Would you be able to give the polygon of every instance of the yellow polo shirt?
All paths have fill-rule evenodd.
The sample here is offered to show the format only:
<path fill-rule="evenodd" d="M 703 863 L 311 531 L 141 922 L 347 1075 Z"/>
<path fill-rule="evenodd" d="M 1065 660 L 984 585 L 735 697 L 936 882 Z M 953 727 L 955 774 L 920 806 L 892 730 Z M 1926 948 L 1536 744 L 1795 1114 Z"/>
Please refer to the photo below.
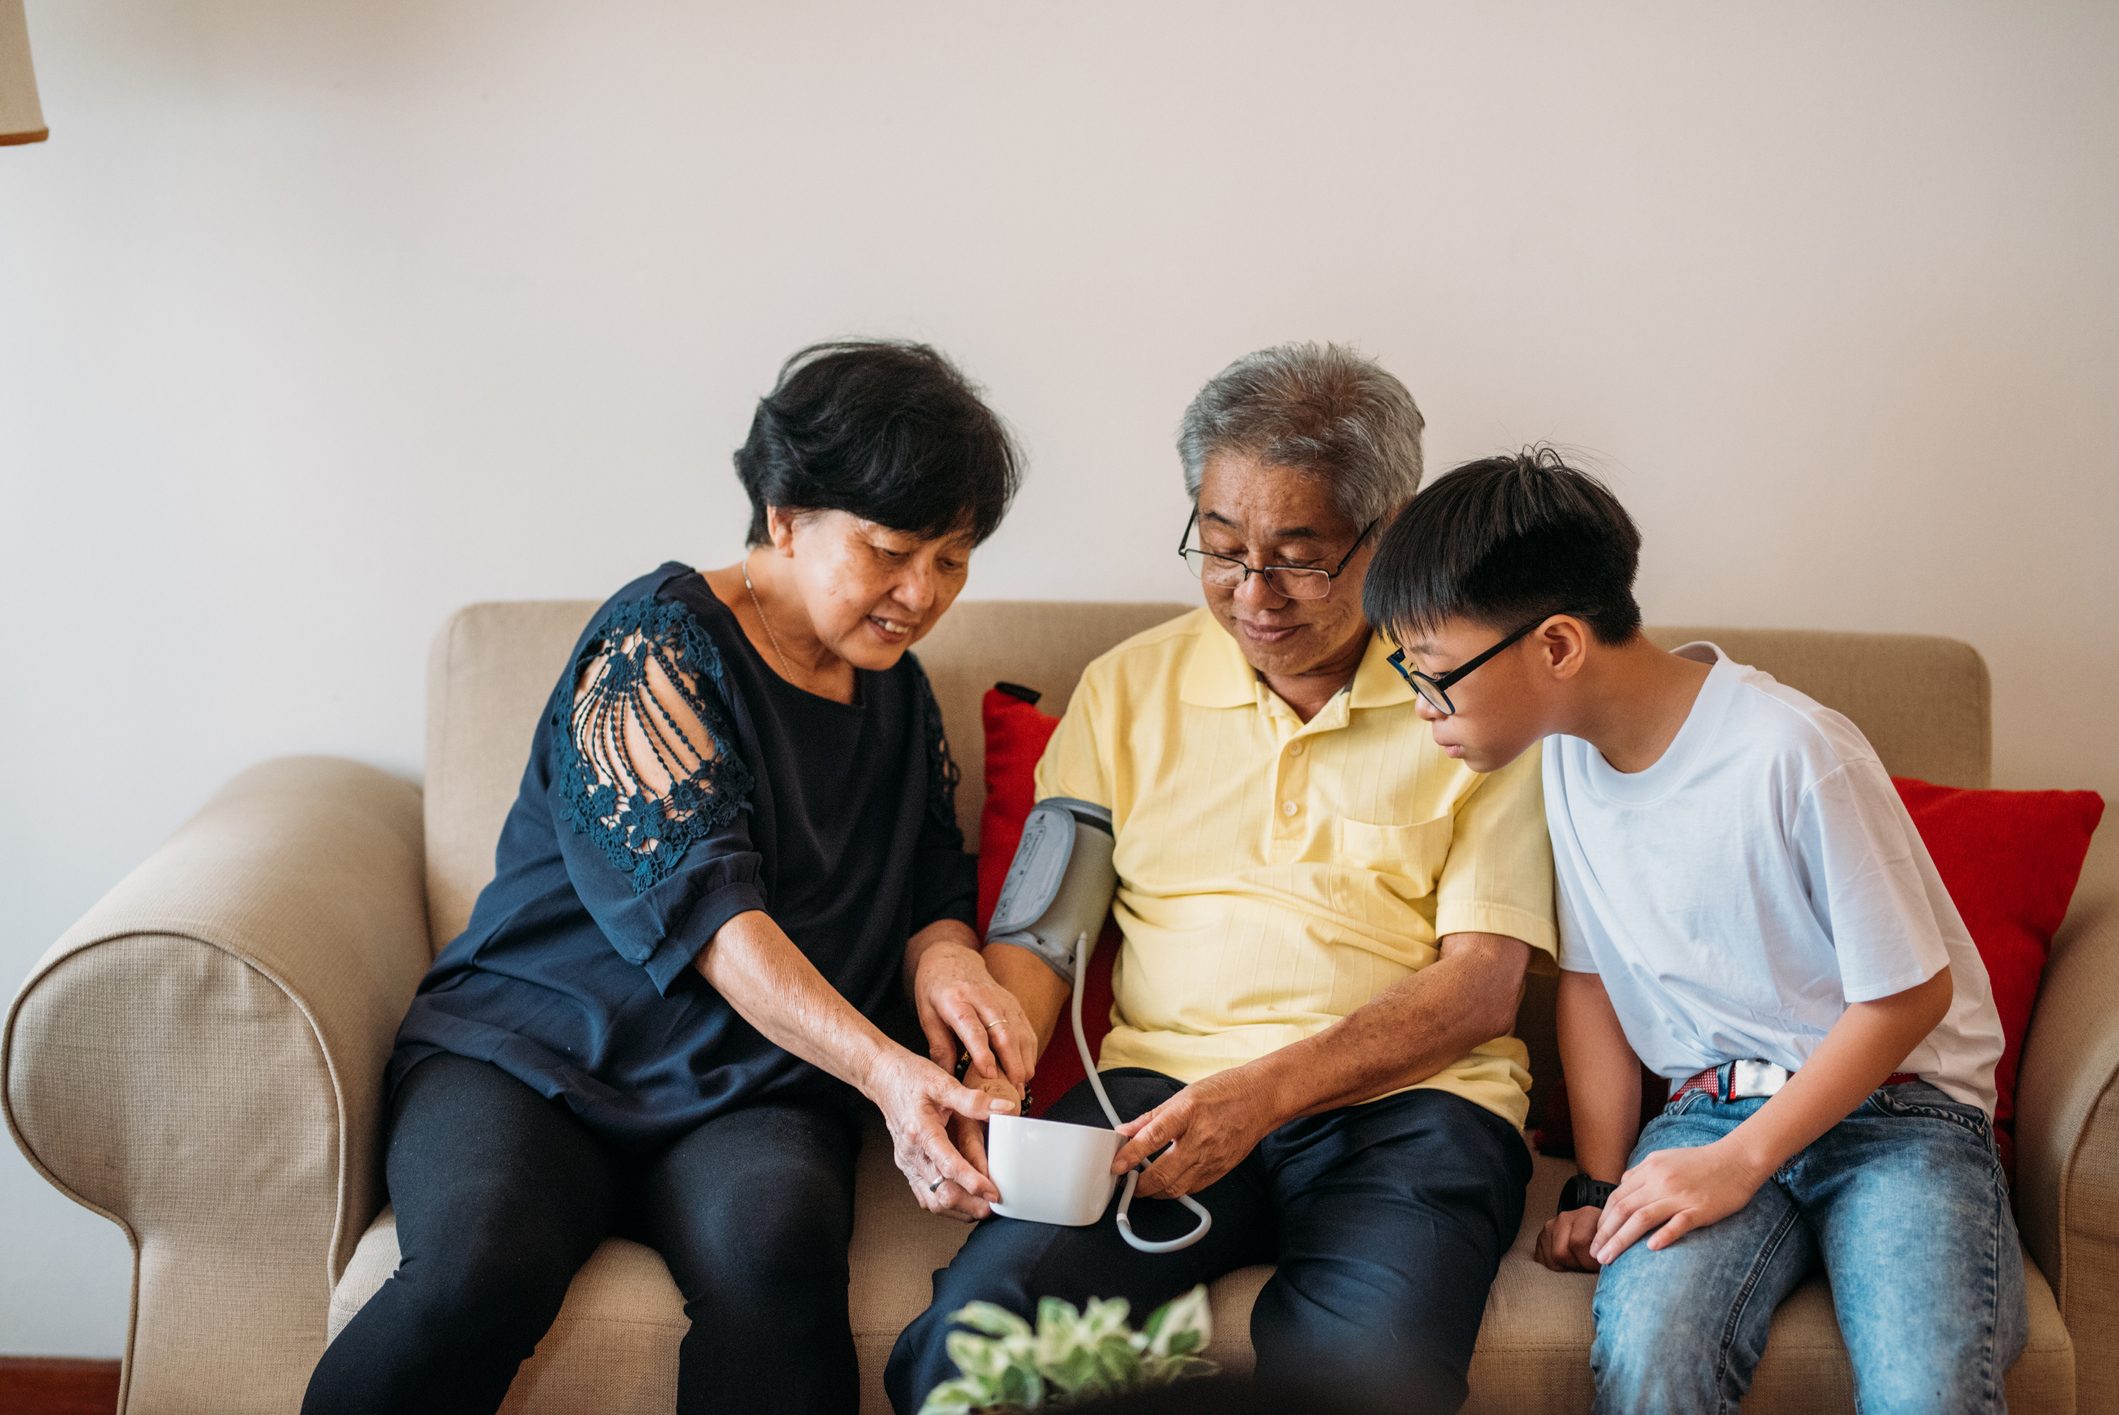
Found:
<path fill-rule="evenodd" d="M 1485 777 L 1440 752 L 1411 692 L 1387 661 L 1390 645 L 1374 638 L 1352 682 L 1306 724 L 1258 678 L 1232 637 L 1202 608 L 1124 642 L 1088 666 L 1036 771 L 1037 797 L 1071 796 L 1109 807 L 1114 818 L 1119 886 L 1114 912 L 1124 939 L 1115 974 L 1114 1026 L 1100 1053 L 1101 1067 L 1143 1066 L 1191 1083 L 1320 1032 L 1438 958 L 1438 938 L 1470 930 L 1511 936 L 1532 947 L 1534 965 L 1550 969 L 1556 948 L 1552 859 L 1544 821 L 1538 750 Z M 1527 1052 L 1512 1035 L 1492 1039 L 1419 1084 L 1462 1095 L 1521 1126 L 1527 1113 Z"/>

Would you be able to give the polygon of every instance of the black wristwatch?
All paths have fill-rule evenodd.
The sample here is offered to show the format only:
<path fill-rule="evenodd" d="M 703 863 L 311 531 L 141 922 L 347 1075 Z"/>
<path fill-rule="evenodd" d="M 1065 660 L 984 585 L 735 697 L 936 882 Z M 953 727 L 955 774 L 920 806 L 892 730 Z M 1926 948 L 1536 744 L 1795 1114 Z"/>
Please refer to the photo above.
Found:
<path fill-rule="evenodd" d="M 1585 1173 L 1577 1173 L 1569 1179 L 1563 1187 L 1556 1211 L 1563 1212 L 1585 1207 L 1604 1208 L 1617 1185 L 1596 1180 Z"/>

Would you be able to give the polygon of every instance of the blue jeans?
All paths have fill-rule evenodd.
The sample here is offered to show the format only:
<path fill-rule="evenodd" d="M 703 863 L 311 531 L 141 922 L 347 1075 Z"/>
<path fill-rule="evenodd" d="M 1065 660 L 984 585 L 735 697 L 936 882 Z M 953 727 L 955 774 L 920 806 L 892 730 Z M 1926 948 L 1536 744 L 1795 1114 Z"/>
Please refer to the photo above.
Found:
<path fill-rule="evenodd" d="M 1748 1389 L 1778 1304 L 1821 1263 L 1826 1274 L 1863 1414 L 2004 1411 L 2003 1374 L 2023 1348 L 2027 1331 L 2021 1248 L 1987 1117 L 1924 1082 L 1880 1088 L 1852 1113 L 1778 1170 L 1739 1212 L 1656 1252 L 1638 1241 L 1602 1272 L 1595 1292 L 1592 1362 L 1599 1415 L 1734 1411 Z M 1660 1150 L 1703 1145 L 1723 1137 L 1767 1102 L 1761 1097 L 1721 1103 L 1697 1091 L 1674 1101 L 1644 1129 L 1629 1163 Z"/>
<path fill-rule="evenodd" d="M 1388 1410 L 1394 1415 L 1457 1409 L 1492 1277 L 1520 1224 L 1531 1159 L 1520 1133 L 1504 1119 L 1456 1095 L 1425 1088 L 1296 1120 L 1277 1128 L 1231 1172 L 1196 1196 L 1215 1216 L 1209 1236 L 1189 1248 L 1163 1255 L 1142 1254 L 1123 1243 L 1109 1215 L 1092 1227 L 1066 1228 L 995 1217 L 981 1223 L 949 1266 L 935 1273 L 933 1305 L 900 1337 L 886 1371 L 886 1388 L 898 1415 L 912 1415 L 934 1385 L 958 1373 L 945 1348 L 951 1313 L 972 1300 L 991 1301 L 1029 1318 L 1045 1295 L 1080 1304 L 1089 1296 L 1127 1298 L 1137 1324 L 1158 1304 L 1234 1269 L 1263 1262 L 1280 1265 L 1258 1296 L 1250 1320 L 1258 1381 L 1281 1409 Z M 1116 1109 L 1130 1119 L 1180 1091 L 1179 1081 L 1146 1069 L 1122 1068 L 1102 1073 Z M 1187 1231 L 1195 1219 L 1173 1202 L 1142 1200 L 1133 1210 L 1143 1238 L 1160 1239 Z M 1056 1103 L 1051 1118 L 1101 1126 L 1103 1118 L 1085 1082 Z"/>

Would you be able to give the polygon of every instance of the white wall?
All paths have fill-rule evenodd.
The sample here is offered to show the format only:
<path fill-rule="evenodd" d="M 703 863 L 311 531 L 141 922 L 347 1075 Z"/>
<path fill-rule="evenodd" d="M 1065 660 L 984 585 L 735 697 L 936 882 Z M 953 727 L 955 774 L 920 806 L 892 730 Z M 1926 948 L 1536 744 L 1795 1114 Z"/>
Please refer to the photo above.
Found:
<path fill-rule="evenodd" d="M 327 750 L 418 773 L 426 638 L 449 608 L 473 598 L 598 595 L 663 558 L 732 559 L 742 519 L 727 458 L 780 357 L 816 336 L 867 331 L 933 338 L 987 384 L 1034 459 L 1019 510 L 975 565 L 974 596 L 1160 598 L 1189 592 L 1171 548 L 1184 513 L 1169 435 L 1194 386 L 1237 353 L 1295 336 L 1353 340 L 1407 379 L 1430 419 L 1430 466 L 1545 437 L 1592 450 L 1647 534 L 1643 598 L 1653 620 L 1918 631 L 1969 639 L 1994 668 L 1999 783 L 2119 788 L 2112 747 L 2119 426 L 2119 8 L 2036 3 L 1681 5 L 767 4 L 194 0 L 29 0 L 50 143 L 0 154 L 0 779 L 1 995 L 64 927 L 237 767 L 275 752 Z M 116 1353 L 123 1335 L 127 1257 L 116 1231 L 60 1199 L 0 1147 L 0 1352 Z"/>

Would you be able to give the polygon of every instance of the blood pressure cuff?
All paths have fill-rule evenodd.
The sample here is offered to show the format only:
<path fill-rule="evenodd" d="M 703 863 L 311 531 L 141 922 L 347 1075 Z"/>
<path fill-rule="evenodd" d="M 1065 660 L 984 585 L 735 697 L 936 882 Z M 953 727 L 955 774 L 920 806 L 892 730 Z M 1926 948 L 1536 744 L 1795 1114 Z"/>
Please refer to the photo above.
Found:
<path fill-rule="evenodd" d="M 1092 942 L 1099 936 L 1116 889 L 1112 816 L 1109 809 L 1075 798 L 1055 797 L 1039 801 L 1027 816 L 1020 842 L 1002 885 L 987 934 L 987 942 L 1026 947 L 1071 984 L 1074 980 L 1078 940 L 1085 936 Z"/>

